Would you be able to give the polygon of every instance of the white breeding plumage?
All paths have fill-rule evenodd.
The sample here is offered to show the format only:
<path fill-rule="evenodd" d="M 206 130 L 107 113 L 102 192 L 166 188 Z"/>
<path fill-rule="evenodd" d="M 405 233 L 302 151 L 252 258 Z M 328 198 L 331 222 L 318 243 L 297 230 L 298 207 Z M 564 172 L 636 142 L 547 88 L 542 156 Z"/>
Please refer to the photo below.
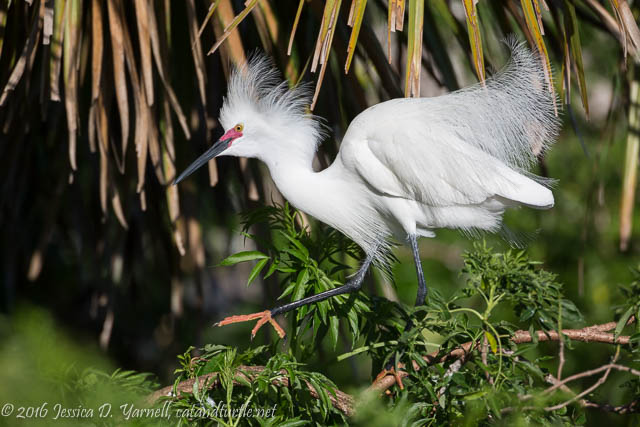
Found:
<path fill-rule="evenodd" d="M 279 82 L 278 74 L 265 59 L 255 58 L 233 75 L 220 117 L 221 124 L 228 132 L 178 178 L 177 183 L 214 156 L 236 156 L 258 158 L 267 165 L 275 183 L 286 199 L 294 206 L 342 232 L 363 248 L 368 257 L 352 280 L 343 286 L 254 316 L 229 318 L 219 324 L 259 317 L 258 327 L 271 320 L 271 316 L 335 295 L 359 289 L 363 276 L 372 261 L 384 261 L 392 239 L 411 242 L 419 278 L 418 304 L 423 304 L 426 290 L 415 239 L 420 236 L 433 237 L 437 228 L 498 231 L 506 208 L 521 205 L 544 209 L 554 206 L 553 194 L 538 178 L 525 171 L 553 141 L 560 123 L 554 113 L 554 100 L 547 86 L 541 61 L 521 44 L 511 43 L 512 57 L 504 69 L 485 82 L 447 95 L 430 98 L 403 98 L 380 103 L 360 113 L 349 126 L 334 164 L 317 173 L 311 166 L 322 134 L 317 119 L 305 112 L 310 99 L 304 87 L 288 89 L 286 82 Z"/>

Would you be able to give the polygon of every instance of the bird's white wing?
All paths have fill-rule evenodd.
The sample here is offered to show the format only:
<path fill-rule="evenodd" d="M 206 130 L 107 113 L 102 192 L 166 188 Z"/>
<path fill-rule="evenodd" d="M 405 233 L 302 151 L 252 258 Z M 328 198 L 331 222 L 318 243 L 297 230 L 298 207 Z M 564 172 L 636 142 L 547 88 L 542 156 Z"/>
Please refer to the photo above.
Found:
<path fill-rule="evenodd" d="M 514 170 L 502 162 L 479 149 L 466 143 L 453 133 L 431 126 L 428 132 L 411 128 L 388 130 L 381 129 L 365 138 L 353 139 L 346 137 L 340 152 L 343 164 L 358 175 L 375 191 L 388 196 L 415 200 L 431 206 L 444 206 L 478 204 L 496 196 L 534 206 L 546 207 L 554 203 L 550 191 L 541 185 Z"/>
<path fill-rule="evenodd" d="M 534 162 L 537 155 L 553 141 L 559 124 L 554 112 L 553 98 L 548 91 L 540 62 L 523 45 L 512 45 L 512 59 L 504 69 L 486 81 L 486 85 L 477 85 L 446 95 L 430 98 L 396 99 L 376 105 L 364 111 L 353 121 L 345 135 L 340 152 L 343 164 L 357 174 L 376 191 L 391 196 L 412 199 L 434 206 L 481 203 L 488 198 L 498 196 L 534 206 L 546 207 L 554 204 L 551 192 L 543 186 L 520 173 Z"/>
<path fill-rule="evenodd" d="M 433 206 L 447 206 L 459 204 L 478 204 L 497 194 L 514 200 L 516 178 L 521 176 L 498 160 L 461 140 L 455 134 L 430 126 L 427 133 L 421 128 L 404 127 L 378 120 L 372 132 L 354 137 L 353 133 L 347 132 L 340 151 L 343 164 L 362 178 L 372 189 L 387 196 L 404 198 L 414 200 Z"/>

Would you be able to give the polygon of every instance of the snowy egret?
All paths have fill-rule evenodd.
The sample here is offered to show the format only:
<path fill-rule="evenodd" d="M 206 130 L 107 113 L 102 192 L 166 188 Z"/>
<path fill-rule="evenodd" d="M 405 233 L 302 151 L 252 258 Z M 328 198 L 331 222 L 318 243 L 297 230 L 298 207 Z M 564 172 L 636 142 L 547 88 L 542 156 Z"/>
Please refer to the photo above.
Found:
<path fill-rule="evenodd" d="M 305 305 L 359 290 L 370 264 L 384 264 L 394 241 L 407 241 L 411 247 L 418 277 L 417 304 L 423 304 L 427 291 L 418 249 L 418 237 L 435 237 L 434 229 L 451 228 L 471 232 L 481 230 L 492 232 L 500 231 L 504 209 L 521 205 L 541 209 L 553 207 L 554 198 L 544 179 L 526 172 L 536 161 L 536 157 L 553 143 L 560 124 L 554 112 L 554 100 L 546 81 L 540 59 L 520 43 L 510 42 L 511 59 L 502 71 L 480 84 L 438 97 L 393 99 L 370 107 L 356 117 L 346 131 L 337 157 L 329 167 L 319 172 L 314 171 L 312 164 L 322 133 L 318 121 L 306 112 L 310 94 L 304 87 L 288 88 L 268 60 L 256 56 L 232 75 L 220 115 L 220 123 L 227 132 L 176 179 L 178 183 L 212 158 L 222 156 L 257 158 L 266 164 L 277 187 L 292 205 L 345 234 L 364 250 L 366 257 L 356 274 L 342 286 L 256 314 L 227 317 L 219 325 L 257 319 L 252 336 L 268 321 L 282 338 L 285 333 L 272 317 Z"/>

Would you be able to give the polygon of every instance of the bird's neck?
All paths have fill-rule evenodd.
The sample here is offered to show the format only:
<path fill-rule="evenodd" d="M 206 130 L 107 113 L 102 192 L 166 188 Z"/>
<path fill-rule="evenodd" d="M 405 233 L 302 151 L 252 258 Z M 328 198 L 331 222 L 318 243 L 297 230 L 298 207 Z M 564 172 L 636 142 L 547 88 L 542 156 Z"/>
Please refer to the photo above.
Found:
<path fill-rule="evenodd" d="M 284 197 L 293 205 L 297 208 L 313 216 L 317 216 L 317 204 L 322 195 L 330 191 L 327 187 L 331 185 L 325 178 L 326 172 L 315 172 L 312 165 L 315 152 L 311 151 L 306 153 L 300 152 L 293 156 L 289 152 L 287 156 L 274 156 L 269 159 L 263 159 L 269 169 L 272 178 L 277 187 Z"/>
<path fill-rule="evenodd" d="M 370 232 L 367 236 L 358 231 L 362 228 L 360 217 L 353 213 L 367 212 L 363 200 L 364 193 L 358 183 L 351 180 L 345 169 L 340 156 L 327 168 L 316 173 L 312 167 L 313 155 L 302 157 L 278 161 L 277 157 L 267 162 L 273 181 L 286 200 L 297 209 L 338 230 L 353 240 L 366 250 L 374 250 L 380 237 L 375 230 L 383 229 L 372 218 L 364 228 Z"/>
<path fill-rule="evenodd" d="M 285 141 L 277 142 L 269 144 L 272 148 L 268 153 L 264 153 L 259 159 L 267 165 L 274 180 L 279 187 L 279 183 L 275 180 L 288 178 L 292 175 L 304 175 L 313 174 L 313 163 L 318 143 L 311 137 L 306 135 L 302 132 L 297 132 L 294 128 Z"/>
<path fill-rule="evenodd" d="M 300 186 L 304 183 L 308 184 L 308 181 L 314 179 L 316 174 L 312 168 L 314 153 L 310 152 L 305 153 L 301 152 L 295 153 L 287 152 L 287 155 L 280 155 L 272 156 L 266 159 L 262 159 L 269 169 L 271 175 L 276 185 L 284 195 L 290 187 Z"/>

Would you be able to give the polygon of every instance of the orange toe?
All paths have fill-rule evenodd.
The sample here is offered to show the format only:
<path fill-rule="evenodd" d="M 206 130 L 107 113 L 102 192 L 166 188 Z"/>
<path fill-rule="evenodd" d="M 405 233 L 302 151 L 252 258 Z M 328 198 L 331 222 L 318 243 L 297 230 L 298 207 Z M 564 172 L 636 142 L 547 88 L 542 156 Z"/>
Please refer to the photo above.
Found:
<path fill-rule="evenodd" d="M 236 323 L 254 320 L 259 320 L 251 332 L 251 338 L 253 339 L 258 331 L 265 323 L 269 322 L 273 327 L 281 339 L 284 338 L 286 334 L 284 330 L 280 326 L 271 316 L 271 310 L 266 310 L 266 311 L 244 315 L 236 315 L 227 317 L 214 325 L 215 326 L 223 326 Z"/>
<path fill-rule="evenodd" d="M 377 375 L 374 381 L 374 383 L 378 382 L 379 381 L 387 375 L 390 371 L 389 371 L 385 368 Z"/>
<path fill-rule="evenodd" d="M 390 369 L 384 369 L 379 373 L 374 381 L 374 384 L 389 374 L 394 376 L 395 381 L 399 388 L 402 390 L 404 389 L 404 385 L 403 385 L 401 373 L 403 373 L 403 371 L 396 371 L 394 366 Z M 397 367 L 400 369 L 402 368 L 402 364 L 401 364 Z"/>
<path fill-rule="evenodd" d="M 392 367 L 391 372 L 393 375 L 398 386 L 399 386 L 400 390 L 403 390 L 404 388 L 403 381 L 402 383 L 402 378 L 399 374 L 399 372 L 396 372 L 394 368 L 393 369 Z"/>

